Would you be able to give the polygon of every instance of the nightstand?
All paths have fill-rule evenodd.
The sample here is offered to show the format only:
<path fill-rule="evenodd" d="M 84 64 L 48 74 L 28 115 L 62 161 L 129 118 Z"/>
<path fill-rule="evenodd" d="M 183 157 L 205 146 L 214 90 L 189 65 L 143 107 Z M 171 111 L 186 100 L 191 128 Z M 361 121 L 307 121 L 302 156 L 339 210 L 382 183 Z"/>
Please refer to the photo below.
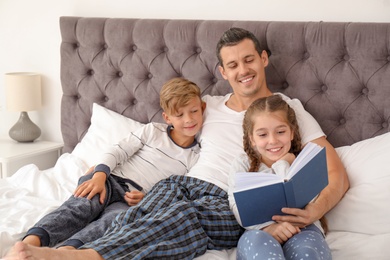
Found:
<path fill-rule="evenodd" d="M 33 142 L 23 143 L 19 143 L 15 141 L 8 138 L 0 138 L 0 177 L 3 178 L 8 177 L 15 173 L 18 169 L 25 165 L 30 164 L 35 164 L 41 170 L 47 169 L 53 167 L 60 156 L 62 152 L 63 143 L 61 143 L 37 140 Z"/>

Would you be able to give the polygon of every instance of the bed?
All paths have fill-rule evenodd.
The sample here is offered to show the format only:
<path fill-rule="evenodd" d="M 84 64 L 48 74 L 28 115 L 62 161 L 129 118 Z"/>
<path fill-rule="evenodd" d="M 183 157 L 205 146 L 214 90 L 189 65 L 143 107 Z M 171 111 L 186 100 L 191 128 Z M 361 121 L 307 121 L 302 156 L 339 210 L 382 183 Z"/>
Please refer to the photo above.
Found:
<path fill-rule="evenodd" d="M 242 27 L 252 31 L 271 54 L 270 63 L 266 70 L 268 85 L 273 92 L 282 92 L 293 98 L 298 98 L 309 112 L 316 118 L 326 134 L 328 139 L 336 148 L 347 170 L 351 186 L 342 200 L 327 216 L 330 231 L 326 238 L 331 248 L 334 259 L 387 259 L 390 254 L 390 210 L 388 206 L 390 198 L 390 133 L 390 24 L 384 23 L 285 22 L 267 21 L 176 20 L 111 18 L 61 17 L 59 21 L 62 40 L 60 49 L 61 55 L 61 79 L 63 94 L 61 102 L 61 127 L 64 144 L 63 153 L 54 168 L 41 171 L 34 165 L 27 165 L 12 176 L 0 181 L 0 255 L 4 255 L 13 243 L 22 237 L 28 228 L 44 215 L 61 204 L 74 190 L 78 177 L 86 171 L 98 152 L 126 135 L 128 131 L 150 121 L 162 122 L 158 98 L 159 90 L 164 82 L 173 77 L 183 76 L 200 85 L 203 94 L 222 95 L 230 92 L 230 86 L 219 75 L 215 47 L 221 34 L 230 27 Z M 209 251 L 197 259 L 235 259 L 235 248 L 223 251 Z"/>

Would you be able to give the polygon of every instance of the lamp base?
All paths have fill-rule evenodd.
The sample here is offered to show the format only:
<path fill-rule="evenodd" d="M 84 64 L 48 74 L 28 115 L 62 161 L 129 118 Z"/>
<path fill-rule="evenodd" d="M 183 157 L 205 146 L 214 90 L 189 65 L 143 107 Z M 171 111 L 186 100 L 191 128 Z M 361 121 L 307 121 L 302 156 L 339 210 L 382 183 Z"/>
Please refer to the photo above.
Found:
<path fill-rule="evenodd" d="M 16 124 L 9 130 L 9 136 L 14 140 L 20 142 L 32 142 L 36 139 L 41 135 L 41 131 L 39 127 L 31 121 L 27 113 L 28 112 L 23 111 L 22 113 L 21 111 L 20 117 Z"/>

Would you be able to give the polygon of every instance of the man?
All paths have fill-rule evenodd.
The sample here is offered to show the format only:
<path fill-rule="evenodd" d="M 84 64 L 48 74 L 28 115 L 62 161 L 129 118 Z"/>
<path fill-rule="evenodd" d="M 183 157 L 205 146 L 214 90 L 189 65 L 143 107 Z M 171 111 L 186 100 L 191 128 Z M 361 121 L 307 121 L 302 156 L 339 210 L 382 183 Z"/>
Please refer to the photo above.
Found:
<path fill-rule="evenodd" d="M 272 95 L 266 84 L 265 75 L 265 68 L 268 64 L 267 52 L 260 48 L 258 41 L 249 31 L 233 27 L 223 34 L 217 46 L 217 53 L 220 63 L 220 71 L 224 79 L 228 80 L 234 92 L 225 96 L 205 96 L 204 101 L 208 104 L 204 113 L 205 118 L 200 140 L 202 148 L 198 162 L 191 170 L 187 176 L 173 176 L 158 183 L 137 206 L 118 216 L 111 229 L 102 238 L 84 246 L 82 250 L 61 250 L 31 247 L 20 242 L 15 245 L 16 259 L 116 259 L 122 257 L 129 259 L 155 258 L 164 259 L 191 259 L 204 253 L 208 249 L 224 249 L 234 247 L 243 231 L 236 221 L 229 207 L 227 192 L 229 167 L 234 158 L 243 152 L 242 145 L 242 121 L 245 111 L 253 101 L 261 97 Z M 287 221 L 301 227 L 308 225 L 319 219 L 339 201 L 349 186 L 345 170 L 334 149 L 325 138 L 323 133 L 316 121 L 299 104 L 294 106 L 302 133 L 303 140 L 310 140 L 327 148 L 329 176 L 329 184 L 314 203 L 310 203 L 305 209 L 282 209 L 286 216 L 274 216 L 274 221 Z"/>

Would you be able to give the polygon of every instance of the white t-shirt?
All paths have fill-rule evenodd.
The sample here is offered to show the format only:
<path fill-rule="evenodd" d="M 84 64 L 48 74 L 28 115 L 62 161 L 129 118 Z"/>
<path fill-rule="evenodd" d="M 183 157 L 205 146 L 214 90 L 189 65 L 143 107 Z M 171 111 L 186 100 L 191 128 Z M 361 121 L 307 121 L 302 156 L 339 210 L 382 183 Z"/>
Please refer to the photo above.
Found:
<path fill-rule="evenodd" d="M 168 125 L 160 123 L 149 123 L 131 133 L 124 139 L 114 146 L 107 152 L 103 154 L 99 160 L 99 164 L 103 164 L 107 166 L 111 169 L 111 174 L 124 178 L 130 179 L 142 187 L 146 193 L 159 181 L 172 175 L 185 175 L 196 162 L 199 156 L 200 149 L 197 141 L 188 147 L 182 147 L 178 145 L 171 139 L 168 131 Z"/>
<path fill-rule="evenodd" d="M 206 103 L 206 108 L 204 114 L 204 121 L 199 140 L 201 147 L 201 152 L 198 161 L 187 175 L 201 179 L 214 184 L 228 192 L 228 178 L 231 165 L 235 158 L 241 154 L 245 154 L 243 147 L 243 135 L 242 124 L 245 113 L 245 111 L 238 112 L 231 109 L 226 106 L 227 100 L 231 97 L 231 93 L 224 96 L 213 96 L 207 95 L 202 98 Z M 298 99 L 291 99 L 283 94 L 277 92 L 294 109 L 300 129 L 303 144 L 325 135 L 317 122 L 303 107 L 301 103 Z"/>

